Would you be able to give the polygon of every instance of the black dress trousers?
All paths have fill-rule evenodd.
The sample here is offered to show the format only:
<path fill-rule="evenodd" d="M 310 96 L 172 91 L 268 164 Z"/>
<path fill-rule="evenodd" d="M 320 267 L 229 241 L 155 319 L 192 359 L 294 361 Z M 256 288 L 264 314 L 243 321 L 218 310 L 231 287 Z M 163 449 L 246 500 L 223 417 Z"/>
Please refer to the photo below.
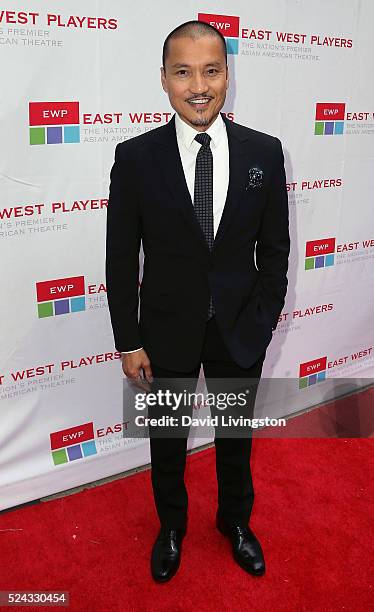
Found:
<path fill-rule="evenodd" d="M 248 416 L 253 416 L 253 408 L 266 350 L 250 368 L 243 369 L 233 361 L 225 345 L 217 325 L 214 315 L 207 323 L 204 341 L 200 361 L 192 371 L 187 373 L 168 370 L 151 363 L 154 380 L 151 388 L 154 393 L 161 389 L 176 392 L 186 391 L 191 393 L 195 391 L 202 362 L 209 393 L 232 392 L 233 381 L 247 387 L 251 385 L 251 395 L 246 408 Z M 151 475 L 155 504 L 161 525 L 170 528 L 186 527 L 188 496 L 184 480 L 186 460 L 187 436 L 185 430 L 179 438 L 174 429 L 171 436 L 165 430 L 162 435 L 156 427 L 149 429 L 152 471 Z M 252 437 L 248 427 L 242 437 L 225 437 L 215 434 L 216 470 L 218 489 L 218 513 L 230 524 L 248 525 L 254 499 L 254 493 L 250 465 Z M 148 416 L 157 418 L 162 414 L 173 414 L 170 410 L 156 406 L 148 408 Z M 188 414 L 192 414 L 191 407 Z"/>

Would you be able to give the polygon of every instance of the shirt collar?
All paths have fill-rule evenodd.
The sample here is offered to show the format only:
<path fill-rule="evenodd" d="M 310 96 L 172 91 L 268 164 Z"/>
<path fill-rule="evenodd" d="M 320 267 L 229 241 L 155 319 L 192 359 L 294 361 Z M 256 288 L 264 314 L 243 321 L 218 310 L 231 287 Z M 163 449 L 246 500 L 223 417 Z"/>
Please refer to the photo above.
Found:
<path fill-rule="evenodd" d="M 178 139 L 182 141 L 186 148 L 189 149 L 194 141 L 196 134 L 201 133 L 196 129 L 189 125 L 176 113 L 175 116 L 175 126 Z M 205 132 L 211 136 L 211 144 L 215 147 L 217 146 L 222 135 L 226 127 L 220 113 L 219 113 L 213 123 Z"/>

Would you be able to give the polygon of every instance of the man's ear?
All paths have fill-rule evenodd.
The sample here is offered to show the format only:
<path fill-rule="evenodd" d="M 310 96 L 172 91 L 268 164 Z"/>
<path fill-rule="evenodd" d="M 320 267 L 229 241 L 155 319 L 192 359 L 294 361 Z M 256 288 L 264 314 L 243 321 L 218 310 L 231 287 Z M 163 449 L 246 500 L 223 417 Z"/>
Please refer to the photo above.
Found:
<path fill-rule="evenodd" d="M 163 90 L 167 93 L 168 89 L 167 88 L 166 80 L 165 71 L 163 66 L 160 67 L 161 78 L 161 82 Z"/>

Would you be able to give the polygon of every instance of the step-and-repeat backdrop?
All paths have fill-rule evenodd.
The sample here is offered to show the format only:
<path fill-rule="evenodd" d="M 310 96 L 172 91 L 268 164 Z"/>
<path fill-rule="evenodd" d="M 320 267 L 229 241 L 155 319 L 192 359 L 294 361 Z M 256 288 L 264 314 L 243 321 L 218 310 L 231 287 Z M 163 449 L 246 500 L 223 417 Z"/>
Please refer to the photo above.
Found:
<path fill-rule="evenodd" d="M 173 111 L 159 82 L 163 39 L 175 27 L 186 20 L 199 19 L 213 24 L 226 36 L 231 85 L 223 111 L 234 121 L 279 137 L 283 145 L 287 175 L 292 243 L 287 300 L 267 353 L 263 376 L 289 382 L 278 412 L 289 414 L 320 402 L 346 378 L 366 379 L 373 375 L 374 224 L 373 219 L 374 63 L 372 40 L 374 6 L 371 0 L 294 0 L 174 2 L 61 0 L 51 3 L 35 0 L 31 2 L 8 1 L 0 9 L 1 99 L 1 171 L 0 232 L 2 280 L 0 366 L 0 504 L 5 508 L 148 463 L 148 441 L 125 437 L 123 407 L 124 379 L 119 355 L 115 350 L 108 311 L 104 273 L 106 212 L 110 171 L 117 143 L 169 122 Z"/>

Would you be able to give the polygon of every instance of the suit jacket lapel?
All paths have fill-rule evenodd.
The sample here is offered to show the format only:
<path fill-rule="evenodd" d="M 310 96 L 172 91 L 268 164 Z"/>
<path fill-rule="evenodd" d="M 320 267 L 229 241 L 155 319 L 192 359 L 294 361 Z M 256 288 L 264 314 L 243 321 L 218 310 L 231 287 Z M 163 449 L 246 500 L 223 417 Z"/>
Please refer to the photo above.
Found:
<path fill-rule="evenodd" d="M 209 252 L 209 248 L 196 215 L 185 178 L 177 141 L 175 129 L 175 114 L 165 126 L 155 131 L 154 138 L 155 147 L 154 152 L 154 161 L 173 195 L 175 203 L 179 207 L 187 223 L 205 249 Z M 219 226 L 214 241 L 213 252 L 221 242 L 230 224 L 234 218 L 241 199 L 246 194 L 245 189 L 248 179 L 248 170 L 251 165 L 256 162 L 254 149 L 252 153 L 248 145 L 248 138 L 247 131 L 237 124 L 230 121 L 222 114 L 227 129 L 229 153 L 229 182 L 225 204 Z"/>
<path fill-rule="evenodd" d="M 191 198 L 186 181 L 182 164 L 179 152 L 175 129 L 175 114 L 166 125 L 159 129 L 155 139 L 154 161 L 163 177 L 173 196 L 175 203 L 180 209 L 186 222 L 194 233 L 203 247 L 209 252 L 209 248 L 198 220 L 196 216 Z"/>
<path fill-rule="evenodd" d="M 241 199 L 245 194 L 245 188 L 248 181 L 248 170 L 250 161 L 248 157 L 248 146 L 246 132 L 238 125 L 232 122 L 223 115 L 221 115 L 226 125 L 228 139 L 229 155 L 229 181 L 225 205 L 217 232 L 215 238 L 213 249 L 217 248 L 235 216 L 236 211 Z"/>

